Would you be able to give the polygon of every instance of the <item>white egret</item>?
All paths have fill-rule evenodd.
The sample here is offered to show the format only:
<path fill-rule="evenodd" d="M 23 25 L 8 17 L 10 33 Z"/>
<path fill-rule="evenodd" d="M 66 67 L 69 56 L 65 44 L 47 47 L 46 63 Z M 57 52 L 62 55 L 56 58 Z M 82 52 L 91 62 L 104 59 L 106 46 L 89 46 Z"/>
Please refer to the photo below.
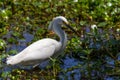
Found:
<path fill-rule="evenodd" d="M 57 16 L 59 17 L 54 18 L 50 24 L 48 28 L 48 29 L 53 31 L 59 36 L 60 40 L 61 41 L 57 41 L 53 39 L 47 38 L 42 39 L 35 42 L 29 46 L 19 53 L 13 56 L 9 56 L 7 59 L 6 63 L 8 64 L 6 65 L 15 65 L 17 64 L 26 65 L 24 66 L 29 65 L 35 65 L 40 63 L 44 61 L 49 59 L 51 57 L 55 58 L 56 57 L 65 49 L 67 41 L 67 37 L 64 31 L 62 30 L 61 25 L 63 24 L 65 25 L 71 29 L 75 32 L 75 30 L 69 26 L 68 26 L 68 22 L 66 18 L 62 16 Z"/>

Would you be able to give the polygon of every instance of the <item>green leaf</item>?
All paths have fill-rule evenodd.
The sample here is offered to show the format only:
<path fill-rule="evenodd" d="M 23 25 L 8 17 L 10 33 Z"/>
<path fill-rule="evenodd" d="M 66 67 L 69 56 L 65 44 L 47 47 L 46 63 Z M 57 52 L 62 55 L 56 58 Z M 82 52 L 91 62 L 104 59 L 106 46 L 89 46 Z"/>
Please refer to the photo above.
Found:
<path fill-rule="evenodd" d="M 107 24 L 107 22 L 100 22 L 98 25 L 98 26 L 103 27 L 105 27 Z"/>

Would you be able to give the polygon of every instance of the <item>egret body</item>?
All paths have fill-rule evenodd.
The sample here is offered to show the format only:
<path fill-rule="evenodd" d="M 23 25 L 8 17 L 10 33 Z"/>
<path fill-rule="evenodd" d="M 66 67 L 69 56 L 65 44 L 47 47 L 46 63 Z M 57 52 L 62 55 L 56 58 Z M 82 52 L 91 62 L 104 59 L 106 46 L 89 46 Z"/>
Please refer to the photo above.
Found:
<path fill-rule="evenodd" d="M 6 65 L 15 65 L 17 64 L 26 65 L 24 66 L 29 65 L 35 65 L 40 63 L 44 61 L 49 59 L 51 57 L 55 57 L 59 56 L 61 52 L 65 49 L 67 41 L 67 37 L 64 31 L 62 30 L 61 25 L 66 25 L 68 27 L 73 30 L 70 26 L 68 26 L 68 22 L 66 18 L 62 16 L 57 16 L 59 17 L 54 18 L 51 22 L 48 28 L 48 29 L 53 31 L 59 36 L 60 40 L 61 41 L 57 41 L 53 39 L 47 38 L 42 39 L 37 41 L 33 43 L 22 51 L 17 54 L 13 56 L 9 56 L 7 59 L 6 63 L 8 64 Z"/>

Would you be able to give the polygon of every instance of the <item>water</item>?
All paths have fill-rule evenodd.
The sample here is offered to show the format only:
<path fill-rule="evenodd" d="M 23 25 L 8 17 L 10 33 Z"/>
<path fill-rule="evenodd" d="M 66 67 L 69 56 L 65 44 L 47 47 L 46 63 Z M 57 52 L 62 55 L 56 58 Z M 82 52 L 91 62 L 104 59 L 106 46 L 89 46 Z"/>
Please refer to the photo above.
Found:
<path fill-rule="evenodd" d="M 65 63 L 61 65 L 61 68 L 64 70 L 66 70 L 73 67 L 78 65 L 80 62 L 80 61 L 72 57 L 69 57 L 69 55 L 66 55 L 65 59 L 63 59 L 63 63 Z M 59 75 L 61 79 L 62 80 L 64 80 L 64 76 L 68 77 L 67 78 L 67 80 L 73 80 L 73 79 L 75 80 L 79 80 L 81 76 L 80 73 L 80 68 L 78 69 L 74 69 L 70 71 L 69 70 L 66 74 L 62 75 Z M 73 75 L 72 77 L 70 76 Z"/>
<path fill-rule="evenodd" d="M 72 54 L 67 54 L 69 55 L 64 55 L 66 56 L 62 59 L 61 59 L 63 63 L 63 64 L 60 65 L 61 68 L 65 71 L 67 72 L 60 72 L 59 75 L 60 80 L 80 80 L 80 79 L 82 80 L 82 76 L 81 71 L 85 71 L 86 77 L 88 72 L 89 71 L 83 69 L 86 69 L 87 65 L 85 64 L 84 66 L 75 68 L 73 67 L 80 65 L 84 63 L 85 62 L 78 60 L 80 59 L 75 59 L 75 58 L 70 55 Z M 27 47 L 27 43 L 31 42 L 34 38 L 34 35 L 31 34 L 27 32 L 26 31 L 23 35 L 24 39 L 21 40 L 17 39 L 18 43 L 19 44 L 11 43 L 13 44 L 8 44 L 8 46 L 6 50 L 8 52 L 11 50 L 17 50 L 19 52 L 23 50 L 23 49 Z M 0 73 L 4 72 L 8 72 L 14 70 L 10 67 L 6 67 L 8 66 L 4 67 L 0 70 Z M 114 68 L 114 60 L 108 57 L 106 57 L 106 60 L 107 64 L 113 65 L 112 68 Z M 105 76 L 104 80 L 114 80 L 114 79 L 113 77 Z M 9 33 L 7 34 L 9 35 L 5 35 L 4 38 L 9 38 L 11 37 L 11 33 L 13 32 L 11 32 Z M 48 63 L 43 63 L 45 64 L 41 64 L 45 66 L 41 67 L 42 68 L 46 67 Z M 90 48 L 91 47 L 93 47 L 91 42 Z M 96 46 L 99 48 L 100 46 L 101 45 Z M 118 60 L 120 60 L 120 57 L 118 57 Z M 14 68 L 17 68 L 17 66 L 14 66 Z M 68 70 L 71 68 L 73 68 L 72 70 Z M 95 75 L 94 71 L 92 74 Z M 0 80 L 2 80 L 2 78 L 0 78 Z M 88 32 L 90 31 L 88 30 L 87 30 Z M 102 68 L 105 69 L 105 67 Z M 92 62 L 91 65 L 93 64 Z M 120 56 L 119 54 L 118 56 Z M 13 54 L 14 56 L 14 53 Z"/>
<path fill-rule="evenodd" d="M 23 34 L 24 39 L 21 40 L 17 39 L 18 43 L 19 44 L 11 43 L 13 44 L 8 44 L 8 46 L 6 50 L 8 52 L 11 50 L 17 50 L 17 52 L 19 52 L 23 50 L 23 49 L 27 47 L 27 43 L 31 42 L 34 38 L 35 37 L 31 34 L 27 32 Z M 63 60 L 62 58 L 63 64 L 60 65 L 63 70 L 67 70 L 67 69 L 78 65 L 80 61 L 73 58 L 74 57 L 69 57 L 67 54 L 66 56 Z M 68 71 L 66 74 L 62 75 L 64 74 L 59 74 L 59 78 L 62 80 L 64 80 L 64 76 L 66 76 L 68 80 L 72 80 L 71 75 L 73 75 L 73 77 L 75 80 L 79 80 L 80 78 L 80 74 L 79 69 L 74 69 L 76 70 Z M 0 73 L 4 72 L 5 73 L 13 71 L 12 70 L 17 68 L 17 66 L 9 67 L 11 66 L 7 66 L 3 67 L 0 71 Z M 4 36 L 4 38 L 8 39 L 9 38 L 10 38 L 12 34 L 12 30 L 11 32 Z M 46 67 L 48 64 L 48 62 L 44 63 L 43 63 L 39 66 L 42 68 Z M 15 55 L 13 54 L 15 53 L 11 54 L 11 55 Z M 3 60 L 5 60 L 4 58 Z"/>

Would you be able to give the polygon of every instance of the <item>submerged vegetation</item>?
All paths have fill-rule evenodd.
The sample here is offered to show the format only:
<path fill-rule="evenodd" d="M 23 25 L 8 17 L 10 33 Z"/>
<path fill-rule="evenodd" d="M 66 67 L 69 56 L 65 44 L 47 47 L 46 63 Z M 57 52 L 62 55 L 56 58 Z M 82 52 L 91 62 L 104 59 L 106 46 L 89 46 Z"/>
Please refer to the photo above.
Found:
<path fill-rule="evenodd" d="M 60 1 L 54 0 L 4 0 L 0 0 L 0 64 L 0 80 L 17 80 L 23 80 L 27 79 L 38 80 L 59 80 L 57 79 L 64 80 L 98 80 L 96 79 L 106 80 L 110 79 L 112 80 L 116 80 L 120 79 L 120 1 L 118 0 L 58 0 Z M 47 29 L 49 23 L 52 19 L 53 17 L 60 16 L 58 15 L 64 16 L 68 19 L 71 25 L 80 35 L 76 35 L 65 28 L 64 29 L 68 35 L 69 38 L 67 48 L 66 46 L 65 54 L 64 54 L 58 59 L 54 59 L 50 61 L 49 65 L 47 65 L 44 69 L 24 70 L 19 69 L 15 67 L 13 68 L 15 69 L 10 68 L 5 65 L 5 59 L 8 55 L 12 55 L 16 54 L 22 50 L 33 42 L 46 37 L 56 38 L 57 40 L 57 37 L 48 32 Z M 69 65 L 74 64 L 71 66 Z"/>

